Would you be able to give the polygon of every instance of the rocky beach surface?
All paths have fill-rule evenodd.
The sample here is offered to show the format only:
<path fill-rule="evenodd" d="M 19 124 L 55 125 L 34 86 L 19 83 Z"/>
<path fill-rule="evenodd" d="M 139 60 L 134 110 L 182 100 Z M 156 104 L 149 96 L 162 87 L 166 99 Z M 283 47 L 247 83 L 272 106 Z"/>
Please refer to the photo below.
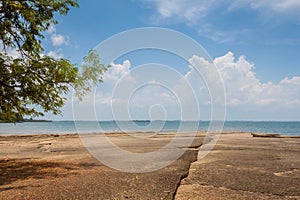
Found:
<path fill-rule="evenodd" d="M 53 134 L 0 136 L 0 199 L 300 199 L 300 138 L 276 137 L 265 137 L 251 134 L 251 133 L 229 132 L 222 133 L 218 142 L 205 158 L 197 158 L 206 134 L 198 132 L 191 145 L 177 147 L 185 150 L 184 154 L 165 168 L 146 173 L 129 173 L 110 168 L 91 156 L 82 143 L 78 134 Z M 119 147 L 127 151 L 143 153 L 154 151 L 163 147 L 174 138 L 175 133 L 161 134 L 156 134 L 151 140 L 136 138 L 126 134 L 127 133 L 105 134 Z M 182 140 L 188 137 L 183 135 Z"/>

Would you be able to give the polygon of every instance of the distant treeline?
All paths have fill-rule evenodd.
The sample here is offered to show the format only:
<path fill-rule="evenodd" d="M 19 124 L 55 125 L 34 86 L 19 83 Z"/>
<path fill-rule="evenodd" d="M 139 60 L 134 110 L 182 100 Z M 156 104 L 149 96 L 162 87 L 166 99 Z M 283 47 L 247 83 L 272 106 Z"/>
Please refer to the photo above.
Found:
<path fill-rule="evenodd" d="M 20 115 L 16 114 L 13 116 L 12 120 L 8 121 L 9 120 L 5 120 L 5 119 L 0 113 L 0 123 L 15 123 L 30 122 L 52 122 L 49 120 L 43 120 L 30 118 L 28 119 L 29 118 L 24 118 Z"/>

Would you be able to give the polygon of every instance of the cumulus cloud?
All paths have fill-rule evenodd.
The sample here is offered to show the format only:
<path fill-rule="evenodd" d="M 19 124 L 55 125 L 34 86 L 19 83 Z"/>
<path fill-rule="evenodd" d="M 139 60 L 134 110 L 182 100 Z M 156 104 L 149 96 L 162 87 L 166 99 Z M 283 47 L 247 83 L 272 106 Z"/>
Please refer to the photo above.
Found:
<path fill-rule="evenodd" d="M 112 62 L 111 67 L 107 73 L 103 76 L 105 82 L 115 82 L 121 78 L 123 76 L 129 73 L 130 71 L 131 64 L 129 60 L 125 60 L 122 64 L 117 64 L 113 63 Z"/>
<path fill-rule="evenodd" d="M 122 99 L 117 99 L 117 97 L 113 97 L 113 91 L 116 86 L 117 85 L 119 80 L 123 78 L 126 80 L 122 81 L 123 85 L 127 84 L 126 85 L 125 87 L 129 88 L 131 86 L 130 85 L 134 84 L 135 80 L 131 75 L 130 72 L 131 65 L 130 61 L 126 60 L 121 64 L 119 64 L 111 63 L 111 66 L 108 71 L 104 74 L 103 79 L 104 82 L 99 85 L 96 91 L 95 90 L 96 94 L 89 97 L 94 98 L 96 103 L 101 106 L 105 105 L 109 106 L 113 102 L 121 102 Z M 90 99 L 85 98 L 86 102 L 88 103 L 92 100 Z"/>
<path fill-rule="evenodd" d="M 112 66 L 104 76 L 104 82 L 100 84 L 95 92 L 89 96 L 75 108 L 82 113 L 77 116 L 84 116 L 88 117 L 97 114 L 97 120 L 118 119 L 128 119 L 128 113 L 135 119 L 145 119 L 149 118 L 152 112 L 154 118 L 159 120 L 159 115 L 168 119 L 180 119 L 183 109 L 190 113 L 195 112 L 196 106 L 190 102 L 194 94 L 198 100 L 201 119 L 209 119 L 211 102 L 220 96 L 218 91 L 224 83 L 228 112 L 234 116 L 239 116 L 239 119 L 243 119 L 244 110 L 255 112 L 255 116 L 262 116 L 267 108 L 276 109 L 278 113 L 286 112 L 290 111 L 295 113 L 295 108 L 300 108 L 300 76 L 286 77 L 277 83 L 267 82 L 263 82 L 259 80 L 255 73 L 255 65 L 247 60 L 245 56 L 236 57 L 231 51 L 223 56 L 215 58 L 212 63 L 207 61 L 203 58 L 195 55 L 190 58 L 190 69 L 186 74 L 182 74 L 181 79 L 177 79 L 166 88 L 160 86 L 155 78 L 161 76 L 155 72 L 151 74 L 150 70 L 144 74 L 138 73 L 134 73 L 130 61 L 126 60 L 122 63 L 118 64 L 113 63 Z M 145 87 L 141 87 L 136 90 L 136 86 L 142 86 L 143 80 L 148 83 Z M 199 119 L 195 114 L 185 119 Z M 133 91 L 129 99 L 125 96 L 128 91 Z M 213 97 L 211 89 L 217 91 Z M 272 116 L 268 116 L 264 119 L 272 119 Z M 118 110 L 117 116 L 112 112 Z M 157 108 L 153 110 L 153 105 Z"/>
<path fill-rule="evenodd" d="M 51 51 L 47 53 L 47 55 L 55 59 L 59 59 L 63 58 L 64 55 L 61 53 L 61 49 L 60 49 L 56 51 Z"/>
<path fill-rule="evenodd" d="M 68 37 L 65 36 L 60 34 L 52 34 L 51 37 L 52 44 L 55 46 L 68 45 L 69 41 L 68 43 L 69 40 Z"/>
<path fill-rule="evenodd" d="M 245 56 L 241 56 L 237 59 L 232 52 L 229 52 L 225 55 L 214 59 L 213 64 L 206 61 L 201 57 L 193 56 L 189 62 L 195 66 L 201 66 L 202 72 L 201 70 L 202 77 L 210 77 L 208 79 L 215 83 L 218 78 L 215 71 L 209 70 L 210 69 L 216 68 L 223 83 L 225 88 L 227 105 L 230 106 L 259 106 L 257 107 L 266 106 L 271 106 L 271 105 L 284 108 L 290 106 L 300 105 L 300 76 L 295 76 L 291 78 L 286 77 L 278 83 L 266 82 L 261 82 L 257 77 L 254 71 L 254 64 L 248 61 Z M 201 88 L 200 93 L 202 93 L 205 89 L 204 85 L 200 81 L 199 77 L 194 69 L 191 69 L 185 76 L 190 82 L 194 86 L 202 85 L 198 87 Z M 215 88 L 205 88 L 209 90 Z"/>
<path fill-rule="evenodd" d="M 52 34 L 56 33 L 56 29 L 54 24 L 51 24 L 46 31 L 46 33 L 51 34 Z"/>
<path fill-rule="evenodd" d="M 300 105 L 300 76 L 295 76 L 291 78 L 286 77 L 278 83 L 266 82 L 261 82 L 257 77 L 254 71 L 254 64 L 247 61 L 245 57 L 241 56 L 237 60 L 232 52 L 228 52 L 227 54 L 221 57 L 215 59 L 214 62 L 222 78 L 225 85 L 227 97 L 228 105 L 266 105 L 287 106 L 296 104 Z"/>
<path fill-rule="evenodd" d="M 119 64 L 111 63 L 111 66 L 108 71 L 104 74 L 103 78 L 104 82 L 100 84 L 85 96 L 82 102 L 74 98 L 73 110 L 75 119 L 80 120 L 110 120 L 115 119 L 113 113 L 113 109 L 112 104 L 123 107 L 127 107 L 127 101 L 121 98 L 113 93 L 114 89 L 118 83 L 119 80 L 125 77 L 125 81 L 123 81 L 123 85 L 126 89 L 130 88 L 132 84 L 134 84 L 135 80 L 130 73 L 131 64 L 127 59 L 123 63 Z M 125 115 L 124 111 L 121 115 Z"/>
<path fill-rule="evenodd" d="M 57 34 L 55 26 L 52 23 L 52 26 L 51 24 L 46 32 L 46 33 L 50 34 L 52 45 L 56 46 L 67 45 L 69 44 L 69 37 L 67 36 L 65 36 L 61 34 Z"/>

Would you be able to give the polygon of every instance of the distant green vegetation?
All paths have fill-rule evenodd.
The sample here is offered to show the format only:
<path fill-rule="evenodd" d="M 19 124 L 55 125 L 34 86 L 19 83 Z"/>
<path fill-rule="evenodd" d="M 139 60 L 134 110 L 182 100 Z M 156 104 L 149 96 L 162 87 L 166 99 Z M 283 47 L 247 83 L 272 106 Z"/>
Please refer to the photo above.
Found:
<path fill-rule="evenodd" d="M 8 120 L 0 116 L 0 123 L 10 123 L 15 122 L 13 123 L 29 122 L 51 122 L 51 120 L 35 119 L 31 118 L 27 119 L 29 118 L 23 118 L 23 117 L 19 115 L 15 115 L 11 120 Z"/>
<path fill-rule="evenodd" d="M 41 42 L 44 37 L 43 33 L 53 24 L 58 23 L 54 18 L 54 14 L 66 15 L 71 7 L 78 7 L 77 0 L 0 0 L 0 50 L 0 89 L 0 121 L 11 122 L 22 121 L 25 116 L 33 117 L 42 116 L 44 112 L 51 112 L 54 114 L 61 114 L 61 108 L 64 104 L 66 100 L 62 95 L 67 94 L 70 88 L 74 88 L 78 97 L 80 98 L 95 85 L 102 81 L 102 74 L 108 69 L 100 61 L 99 55 L 94 51 L 90 51 L 88 55 L 84 59 L 83 65 L 80 67 L 73 64 L 67 59 L 56 59 L 49 56 L 45 55 Z M 8 53 L 12 48 L 19 53 L 19 57 L 13 57 Z"/>

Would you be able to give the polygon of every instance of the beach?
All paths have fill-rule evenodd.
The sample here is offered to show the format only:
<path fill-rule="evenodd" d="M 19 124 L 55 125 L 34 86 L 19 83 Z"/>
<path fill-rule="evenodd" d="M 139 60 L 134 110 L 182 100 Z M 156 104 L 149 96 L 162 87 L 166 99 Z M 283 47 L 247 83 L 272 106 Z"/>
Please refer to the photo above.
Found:
<path fill-rule="evenodd" d="M 75 134 L 14 135 L 0 136 L 0 199 L 300 199 L 299 185 L 300 181 L 300 137 L 279 137 L 275 135 L 271 137 L 263 137 L 264 135 L 252 135 L 251 133 L 233 132 L 222 133 L 218 142 L 205 158 L 198 158 L 199 152 L 205 136 L 205 132 L 199 132 L 195 136 L 191 145 L 179 147 L 186 152 L 165 168 L 146 173 L 129 173 L 110 168 L 91 156 L 82 143 L 79 136 Z M 122 149 L 132 152 L 144 153 L 154 151 L 163 147 L 173 139 L 175 133 L 161 134 L 156 134 L 151 141 L 144 139 L 137 139 L 125 133 L 110 134 L 105 135 Z"/>

